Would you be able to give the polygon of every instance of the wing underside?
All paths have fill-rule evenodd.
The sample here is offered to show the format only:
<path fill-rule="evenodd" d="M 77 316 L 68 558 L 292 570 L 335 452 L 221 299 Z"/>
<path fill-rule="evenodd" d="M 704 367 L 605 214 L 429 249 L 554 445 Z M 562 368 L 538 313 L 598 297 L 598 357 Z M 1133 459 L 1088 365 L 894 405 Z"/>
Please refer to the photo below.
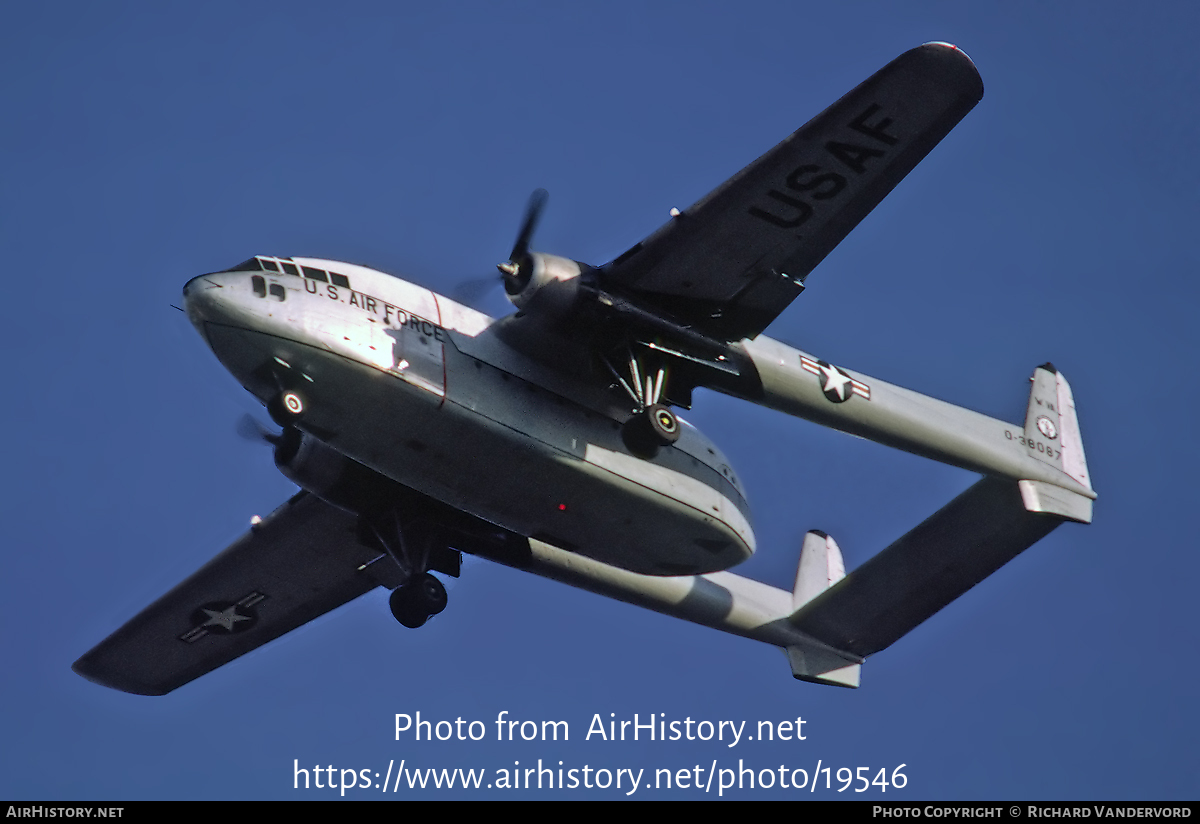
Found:
<path fill-rule="evenodd" d="M 650 309 L 675 318 L 704 334 L 730 342 L 757 335 L 801 292 L 807 275 L 982 98 L 983 84 L 973 64 L 963 52 L 948 44 L 930 43 L 903 54 L 742 171 L 601 270 L 602 284 L 622 290 Z"/>
<path fill-rule="evenodd" d="M 162 695 L 357 597 L 379 585 L 373 566 L 393 563 L 379 549 L 365 546 L 357 539 L 357 518 L 302 491 L 223 551 L 219 555 L 79 659 L 72 669 L 93 682 L 127 692 L 146 695 Z"/>

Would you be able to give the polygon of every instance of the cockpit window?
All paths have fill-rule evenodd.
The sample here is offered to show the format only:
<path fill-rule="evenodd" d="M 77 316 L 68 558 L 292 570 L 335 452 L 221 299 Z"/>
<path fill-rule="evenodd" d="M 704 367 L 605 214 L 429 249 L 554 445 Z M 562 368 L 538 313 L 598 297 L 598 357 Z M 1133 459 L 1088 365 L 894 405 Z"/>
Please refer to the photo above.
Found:
<path fill-rule="evenodd" d="M 286 293 L 284 288 L 281 284 L 272 283 L 269 288 L 270 294 L 279 301 L 284 301 L 286 298 Z"/>
<path fill-rule="evenodd" d="M 256 256 L 224 271 L 228 272 L 251 271 L 262 271 L 297 276 L 302 275 L 310 280 L 331 283 L 336 286 L 347 288 L 352 288 L 348 277 L 344 275 L 309 266 L 298 266 L 294 263 L 284 259 L 264 256 Z M 265 293 L 259 293 L 256 286 L 256 293 L 263 297 Z"/>
<path fill-rule="evenodd" d="M 266 296 L 266 286 L 265 279 L 259 275 L 254 275 L 251 280 L 254 293 L 260 298 Z"/>

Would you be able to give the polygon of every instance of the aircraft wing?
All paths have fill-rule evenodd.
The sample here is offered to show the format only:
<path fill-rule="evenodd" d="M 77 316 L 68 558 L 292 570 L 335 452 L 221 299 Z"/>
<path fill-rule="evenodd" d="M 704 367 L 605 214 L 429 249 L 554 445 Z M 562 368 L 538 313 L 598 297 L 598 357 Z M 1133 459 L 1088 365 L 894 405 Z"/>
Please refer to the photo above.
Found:
<path fill-rule="evenodd" d="M 601 270 L 601 285 L 628 294 L 647 309 L 662 313 L 706 335 L 730 342 L 758 335 L 802 290 L 806 276 L 982 98 L 983 85 L 975 66 L 965 54 L 949 44 L 931 43 L 906 52 L 735 176 Z"/>
<path fill-rule="evenodd" d="M 301 491 L 187 579 L 150 606 L 73 664 L 74 671 L 99 684 L 134 694 L 162 695 L 361 595 L 380 584 L 370 572 L 373 561 L 385 567 L 393 562 L 377 548 L 364 547 L 357 539 L 357 518 Z"/>

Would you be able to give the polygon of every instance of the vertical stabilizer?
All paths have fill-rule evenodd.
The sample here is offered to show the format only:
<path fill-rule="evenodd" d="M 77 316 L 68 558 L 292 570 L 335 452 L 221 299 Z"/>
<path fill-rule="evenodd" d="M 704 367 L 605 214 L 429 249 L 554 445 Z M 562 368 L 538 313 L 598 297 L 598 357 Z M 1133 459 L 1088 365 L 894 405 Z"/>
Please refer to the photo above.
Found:
<path fill-rule="evenodd" d="M 802 548 L 793 592 L 792 605 L 793 615 L 808 603 L 845 577 L 844 561 L 836 541 L 821 530 L 811 530 L 806 535 Z M 816 645 L 786 647 L 785 651 L 795 679 L 852 688 L 859 686 L 861 665 L 848 661 L 846 654 Z"/>
<path fill-rule="evenodd" d="M 1036 368 L 1031 379 L 1033 384 L 1029 400 L 1025 425 L 1025 444 L 1030 455 L 1055 467 L 1087 488 L 1091 488 L 1072 392 L 1064 376 L 1049 362 Z"/>
<path fill-rule="evenodd" d="M 1024 430 L 1025 443 L 1030 455 L 1061 470 L 1062 466 L 1059 437 L 1060 429 L 1060 416 L 1058 410 L 1057 372 L 1050 362 L 1036 368 L 1030 380 L 1032 384 L 1028 404 Z"/>
<path fill-rule="evenodd" d="M 844 563 L 840 549 L 832 537 L 819 530 L 811 530 L 806 535 L 802 548 L 794 586 L 792 608 L 794 612 L 846 576 Z"/>

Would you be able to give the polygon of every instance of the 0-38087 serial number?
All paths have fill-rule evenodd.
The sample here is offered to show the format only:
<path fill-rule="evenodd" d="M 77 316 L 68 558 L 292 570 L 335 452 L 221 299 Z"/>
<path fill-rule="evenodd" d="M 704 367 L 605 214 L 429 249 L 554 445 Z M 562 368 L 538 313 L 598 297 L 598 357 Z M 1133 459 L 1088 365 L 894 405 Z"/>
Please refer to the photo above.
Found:
<path fill-rule="evenodd" d="M 1026 437 L 1022 435 L 1017 435 L 1015 440 L 1031 449 L 1045 454 L 1052 458 L 1058 458 L 1062 452 L 1041 442 Z M 1014 434 L 1009 430 L 1005 430 L 1005 435 L 1008 440 L 1014 440 Z"/>

